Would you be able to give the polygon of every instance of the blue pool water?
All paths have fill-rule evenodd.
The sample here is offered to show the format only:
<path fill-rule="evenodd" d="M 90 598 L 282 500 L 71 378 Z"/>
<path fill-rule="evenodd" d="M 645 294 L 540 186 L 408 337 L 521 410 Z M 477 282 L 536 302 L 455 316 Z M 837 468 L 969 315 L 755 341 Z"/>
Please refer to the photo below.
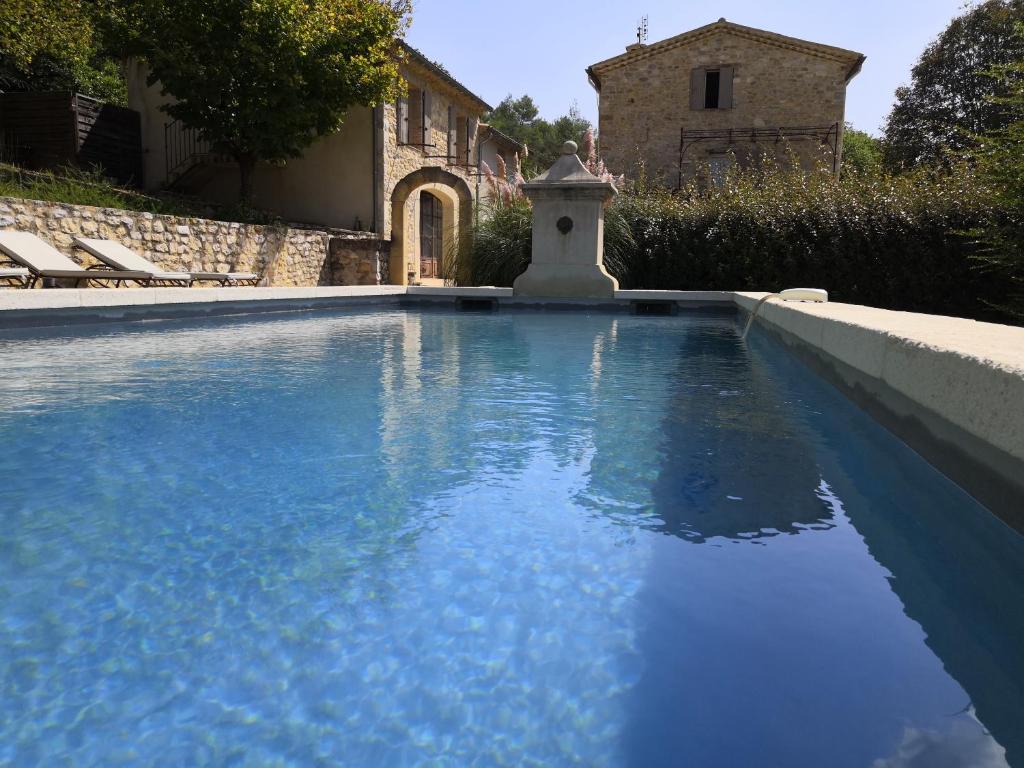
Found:
<path fill-rule="evenodd" d="M 660 318 L 575 314 L 366 311 L 0 334 L 0 765 L 695 766 L 878 768 L 1024 766 L 1024 541 L 762 335 L 740 342 L 734 316 L 713 314 Z"/>

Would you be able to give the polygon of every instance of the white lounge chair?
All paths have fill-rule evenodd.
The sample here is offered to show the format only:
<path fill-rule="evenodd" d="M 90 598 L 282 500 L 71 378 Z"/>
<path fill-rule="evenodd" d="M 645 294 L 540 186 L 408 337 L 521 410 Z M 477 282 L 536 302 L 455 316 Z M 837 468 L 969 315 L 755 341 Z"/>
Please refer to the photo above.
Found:
<path fill-rule="evenodd" d="M 4 284 L 13 286 L 28 287 L 30 276 L 29 270 L 22 268 L 0 268 L 0 284 Z"/>
<path fill-rule="evenodd" d="M 197 272 L 182 273 L 162 271 L 154 264 L 118 242 L 100 239 L 74 238 L 75 245 L 83 249 L 113 268 L 148 271 L 152 276 L 153 283 L 160 284 L 190 285 L 197 281 L 207 281 L 218 282 L 221 286 L 255 285 L 260 281 L 260 275 L 249 272 L 231 272 L 227 273 Z"/>
<path fill-rule="evenodd" d="M 76 237 L 72 240 L 75 246 L 84 250 L 108 266 L 114 269 L 147 272 L 151 277 L 150 285 L 173 285 L 187 287 L 191 286 L 193 279 L 189 272 L 173 272 L 163 271 L 149 261 L 117 241 Z"/>
<path fill-rule="evenodd" d="M 0 232 L 0 250 L 15 262 L 24 266 L 30 273 L 26 287 L 32 288 L 40 278 L 63 278 L 75 280 L 75 285 L 80 287 L 84 283 L 108 284 L 112 282 L 117 286 L 129 281 L 147 285 L 152 277 L 149 273 L 140 271 L 112 270 L 105 267 L 84 269 L 78 264 L 35 235 L 25 232 L 8 230 Z"/>

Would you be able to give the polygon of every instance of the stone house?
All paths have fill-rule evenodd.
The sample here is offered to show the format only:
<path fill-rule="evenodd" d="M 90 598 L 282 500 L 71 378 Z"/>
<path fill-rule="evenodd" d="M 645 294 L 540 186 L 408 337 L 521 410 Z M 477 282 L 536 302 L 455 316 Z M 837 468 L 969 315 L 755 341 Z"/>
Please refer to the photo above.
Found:
<path fill-rule="evenodd" d="M 795 157 L 804 168 L 823 161 L 836 173 L 840 167 L 847 83 L 861 70 L 865 57 L 860 53 L 735 24 L 722 20 L 653 44 L 631 44 L 623 54 L 590 66 L 586 71 L 599 96 L 599 133 L 601 154 L 611 171 L 635 177 L 642 161 L 648 176 L 676 188 L 696 176 L 712 183 L 720 181 L 732 163 L 753 164 L 766 154 L 781 159 Z"/>
<path fill-rule="evenodd" d="M 400 70 L 409 90 L 395 103 L 374 108 L 358 107 L 349 110 L 339 131 L 316 140 L 301 156 L 281 165 L 261 164 L 254 174 L 255 204 L 289 221 L 329 228 L 377 233 L 387 256 L 377 280 L 397 284 L 438 281 L 444 278 L 444 259 L 461 231 L 470 224 L 474 204 L 487 194 L 488 187 L 481 179 L 482 161 L 494 167 L 498 153 L 510 164 L 523 146 L 482 123 L 481 117 L 492 108 L 457 81 L 446 70 L 401 41 L 402 61 Z M 141 113 L 145 187 L 149 189 L 170 188 L 229 205 L 237 200 L 238 172 L 234 163 L 214 153 L 196 134 L 159 109 L 172 98 L 161 94 L 159 84 L 148 86 L 146 64 L 133 61 L 128 70 L 129 107 Z"/>

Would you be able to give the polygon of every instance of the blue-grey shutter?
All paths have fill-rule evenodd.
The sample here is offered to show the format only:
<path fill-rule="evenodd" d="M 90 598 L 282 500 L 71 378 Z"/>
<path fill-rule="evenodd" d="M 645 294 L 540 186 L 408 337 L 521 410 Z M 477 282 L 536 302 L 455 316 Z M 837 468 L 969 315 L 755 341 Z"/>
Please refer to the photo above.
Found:
<path fill-rule="evenodd" d="M 423 89 L 422 94 L 422 114 L 421 118 L 422 134 L 421 145 L 427 146 L 432 144 L 431 137 L 431 119 L 432 95 L 430 91 Z"/>
<path fill-rule="evenodd" d="M 465 153 L 467 166 L 472 165 L 473 157 L 472 158 L 473 144 L 476 138 L 476 133 L 479 129 L 480 122 L 478 118 L 466 118 L 466 144 Z"/>
<path fill-rule="evenodd" d="M 731 109 L 733 106 L 733 88 L 734 66 L 721 66 L 719 70 L 720 75 L 719 98 L 719 109 Z"/>
<path fill-rule="evenodd" d="M 705 108 L 706 69 L 702 68 L 697 68 L 691 71 L 690 100 L 690 108 L 694 110 L 701 110 Z"/>
<path fill-rule="evenodd" d="M 447 156 L 449 161 L 453 162 L 457 159 L 458 127 L 457 114 L 453 105 L 449 105 L 448 110 L 448 143 Z"/>
<path fill-rule="evenodd" d="M 397 141 L 399 145 L 409 144 L 409 107 L 408 96 L 404 95 L 399 97 L 396 103 L 396 121 Z"/>

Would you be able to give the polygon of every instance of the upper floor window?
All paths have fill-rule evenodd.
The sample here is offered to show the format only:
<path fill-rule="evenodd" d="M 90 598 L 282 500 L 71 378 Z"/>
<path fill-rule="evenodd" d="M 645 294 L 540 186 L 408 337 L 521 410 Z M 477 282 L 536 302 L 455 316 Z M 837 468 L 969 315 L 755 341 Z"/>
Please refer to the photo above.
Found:
<path fill-rule="evenodd" d="M 432 96 L 429 90 L 410 87 L 407 95 L 400 97 L 396 105 L 397 139 L 399 145 L 408 145 L 422 147 L 429 147 L 433 146 L 431 130 Z"/>
<path fill-rule="evenodd" d="M 463 131 L 464 137 L 461 148 L 463 164 L 469 167 L 471 164 L 471 153 L 473 141 L 477 131 L 476 120 L 470 117 L 463 118 Z"/>
<path fill-rule="evenodd" d="M 733 91 L 734 67 L 730 66 L 711 67 L 693 69 L 691 76 L 690 105 L 694 110 L 729 109 L 733 108 Z"/>
<path fill-rule="evenodd" d="M 474 118 L 459 114 L 454 106 L 448 106 L 448 147 L 447 156 L 450 163 L 459 165 L 470 166 L 473 141 L 476 131 L 476 122 Z"/>
<path fill-rule="evenodd" d="M 455 107 L 449 104 L 448 111 L 448 141 L 447 156 L 449 164 L 457 162 L 459 141 L 458 116 Z"/>

